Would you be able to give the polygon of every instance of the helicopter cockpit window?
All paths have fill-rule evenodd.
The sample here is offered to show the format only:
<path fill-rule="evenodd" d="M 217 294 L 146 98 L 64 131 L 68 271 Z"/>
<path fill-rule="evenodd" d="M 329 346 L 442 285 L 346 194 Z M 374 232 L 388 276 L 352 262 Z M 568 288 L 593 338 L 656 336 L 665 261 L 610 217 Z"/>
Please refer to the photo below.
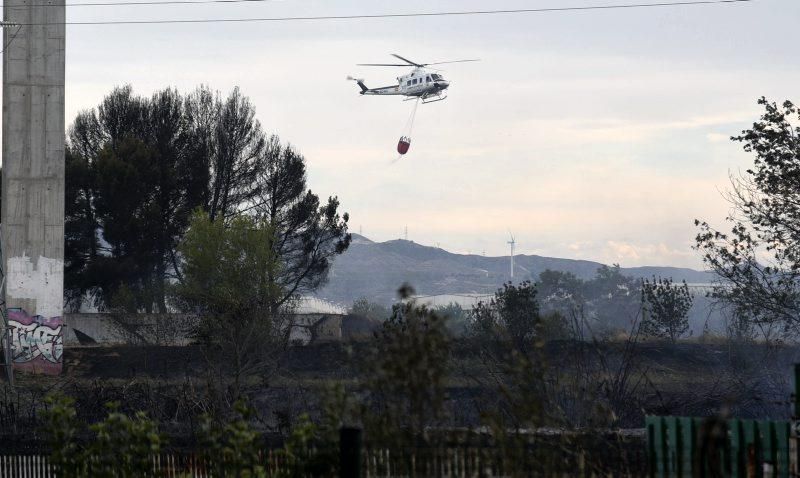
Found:
<path fill-rule="evenodd" d="M 433 80 L 441 80 L 441 76 L 437 74 L 432 74 L 431 76 Z"/>
<path fill-rule="evenodd" d="M 429 82 L 427 83 L 431 82 L 431 76 L 427 76 L 426 78 L 426 82 Z"/>

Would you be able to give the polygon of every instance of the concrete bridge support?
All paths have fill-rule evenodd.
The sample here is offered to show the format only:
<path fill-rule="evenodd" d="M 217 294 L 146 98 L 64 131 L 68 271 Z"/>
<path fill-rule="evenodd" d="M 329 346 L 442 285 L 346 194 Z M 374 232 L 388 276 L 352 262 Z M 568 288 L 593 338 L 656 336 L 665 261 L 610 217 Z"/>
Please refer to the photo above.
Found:
<path fill-rule="evenodd" d="M 19 24 L 3 28 L 3 99 L 2 132 L 2 236 L 3 268 L 6 275 L 6 298 L 12 330 L 14 365 L 17 369 L 48 373 L 60 373 L 62 349 L 61 322 L 63 302 L 65 158 L 64 152 L 65 128 L 65 8 L 63 0 L 5 0 L 3 7 L 4 21 Z"/>

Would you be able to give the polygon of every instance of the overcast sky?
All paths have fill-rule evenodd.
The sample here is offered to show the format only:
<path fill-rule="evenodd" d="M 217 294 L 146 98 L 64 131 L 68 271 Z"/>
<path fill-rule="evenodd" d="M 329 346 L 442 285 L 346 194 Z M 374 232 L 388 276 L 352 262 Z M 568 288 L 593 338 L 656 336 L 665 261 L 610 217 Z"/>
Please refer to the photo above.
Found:
<path fill-rule="evenodd" d="M 182 25 L 68 26 L 67 36 L 66 103 L 67 125 L 81 109 L 94 107 L 113 86 L 129 83 L 142 95 L 170 85 L 187 92 L 202 82 L 225 93 L 237 85 L 253 100 L 264 128 L 296 146 L 307 157 L 310 187 L 322 196 L 337 195 L 351 216 L 351 229 L 378 241 L 399 238 L 407 225 L 410 239 L 460 252 L 506 255 L 509 229 L 516 235 L 518 253 L 589 259 L 626 266 L 657 265 L 702 266 L 692 249 L 695 217 L 720 223 L 729 209 L 719 192 L 726 187 L 728 172 L 746 168 L 753 160 L 727 139 L 758 118 L 757 97 L 800 100 L 797 21 L 800 7 L 798 0 L 757 0 L 747 4 L 511 15 L 311 22 Z M 422 1 L 287 0 L 261 3 L 176 6 L 68 7 L 67 20 L 257 17 L 592 5 L 629 2 L 625 0 L 494 0 Z M 482 62 L 447 66 L 444 75 L 452 82 L 449 100 L 419 107 L 410 153 L 394 164 L 395 149 L 412 105 L 397 98 L 361 97 L 346 75 L 362 76 L 370 86 L 387 86 L 405 70 L 356 67 L 358 62 L 392 62 L 391 52 L 422 62 L 479 57 Z"/>

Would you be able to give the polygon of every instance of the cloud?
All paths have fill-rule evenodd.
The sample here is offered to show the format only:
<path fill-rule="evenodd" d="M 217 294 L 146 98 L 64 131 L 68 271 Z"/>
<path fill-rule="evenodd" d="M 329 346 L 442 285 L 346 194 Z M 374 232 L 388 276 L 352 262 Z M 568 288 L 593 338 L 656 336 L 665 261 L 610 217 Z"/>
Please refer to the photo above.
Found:
<path fill-rule="evenodd" d="M 642 259 L 646 259 L 648 265 L 675 265 L 686 264 L 689 260 L 692 264 L 699 259 L 697 253 L 691 249 L 691 244 L 686 243 L 681 249 L 664 243 L 637 243 L 610 240 L 604 245 L 603 256 L 607 258 L 605 262 L 636 265 L 643 264 Z"/>
<path fill-rule="evenodd" d="M 607 264 L 619 264 L 624 267 L 631 267 L 645 265 L 678 266 L 701 268 L 702 263 L 698 254 L 691 248 L 692 244 L 686 241 L 678 242 L 679 247 L 663 242 L 656 243 L 633 241 L 620 239 L 601 242 L 578 242 L 567 245 L 565 249 L 560 249 L 552 246 L 543 248 L 549 255 L 555 255 L 561 257 L 567 257 L 591 260 Z"/>
<path fill-rule="evenodd" d="M 567 247 L 568 249 L 576 253 L 579 253 L 584 250 L 590 249 L 593 247 L 593 243 L 590 241 L 579 241 L 568 244 Z"/>

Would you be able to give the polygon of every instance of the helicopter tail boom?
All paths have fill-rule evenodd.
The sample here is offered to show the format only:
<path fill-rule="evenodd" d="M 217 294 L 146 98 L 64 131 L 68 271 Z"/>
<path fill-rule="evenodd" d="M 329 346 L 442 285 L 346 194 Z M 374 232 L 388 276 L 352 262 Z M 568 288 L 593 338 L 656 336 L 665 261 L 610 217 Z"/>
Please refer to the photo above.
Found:
<path fill-rule="evenodd" d="M 390 86 L 375 88 L 368 88 L 365 84 L 363 79 L 359 79 L 348 76 L 347 79 L 356 82 L 361 89 L 360 94 L 365 95 L 402 95 L 403 93 L 398 86 Z"/>

